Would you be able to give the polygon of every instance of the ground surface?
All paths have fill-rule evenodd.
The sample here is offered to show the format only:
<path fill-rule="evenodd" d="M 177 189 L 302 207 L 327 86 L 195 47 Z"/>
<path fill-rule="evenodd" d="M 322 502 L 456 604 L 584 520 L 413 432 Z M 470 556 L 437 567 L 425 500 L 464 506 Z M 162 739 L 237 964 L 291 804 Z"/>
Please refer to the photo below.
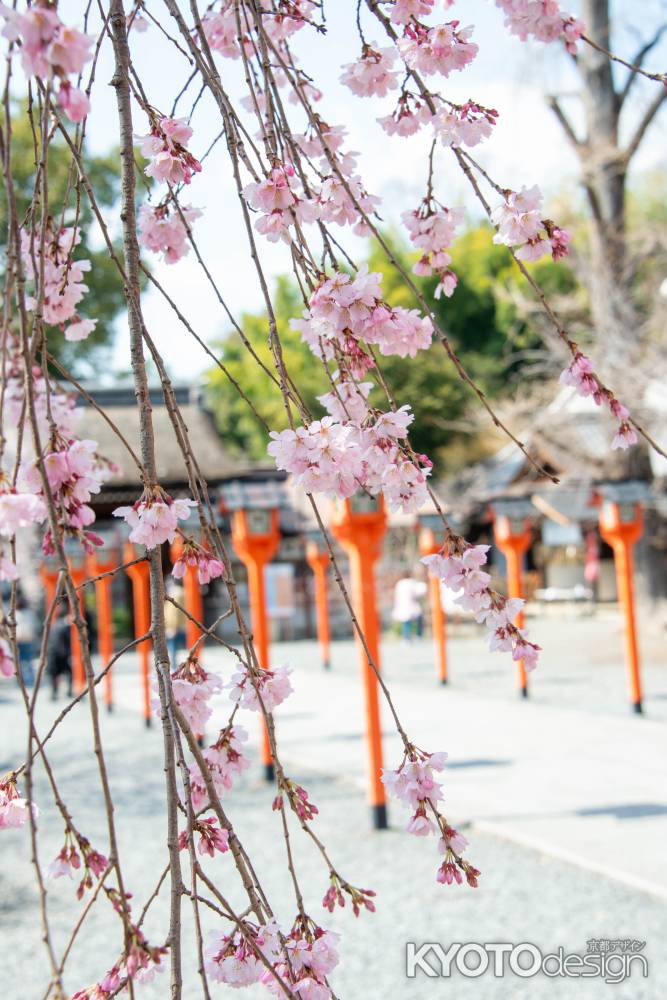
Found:
<path fill-rule="evenodd" d="M 436 885 L 434 844 L 405 835 L 403 807 L 390 805 L 391 831 L 371 833 L 365 799 L 364 714 L 354 644 L 335 643 L 330 674 L 322 672 L 315 643 L 274 646 L 273 663 L 293 663 L 295 694 L 277 712 L 283 757 L 291 775 L 307 787 L 320 808 L 318 830 L 348 880 L 378 890 L 378 912 L 355 921 L 347 911 L 330 916 L 319 907 L 327 879 L 318 858 L 294 831 L 294 844 L 308 908 L 341 934 L 342 964 L 332 978 L 340 1000 L 401 1000 L 514 998 L 662 1000 L 667 979 L 664 939 L 667 922 L 667 787 L 664 764 L 667 747 L 667 672 L 659 639 L 644 638 L 645 718 L 628 715 L 618 618 L 610 614 L 568 623 L 555 616 L 531 623 L 533 636 L 546 648 L 528 703 L 516 700 L 511 669 L 504 656 L 488 656 L 480 639 L 466 626 L 452 628 L 449 686 L 436 685 L 430 642 L 384 642 L 383 667 L 407 730 L 424 749 L 448 749 L 451 761 L 445 776 L 446 811 L 451 822 L 465 825 L 470 857 L 483 873 L 478 890 Z M 139 911 L 164 863 L 160 732 L 141 728 L 136 664 L 129 657 L 116 674 L 116 711 L 102 720 L 120 832 L 120 852 Z M 644 940 L 650 975 L 643 979 L 637 969 L 625 983 L 543 976 L 465 979 L 455 969 L 450 978 L 405 977 L 406 942 L 491 942 L 534 943 L 545 953 L 559 949 L 583 955 L 591 938 Z M 30 1000 L 43 996 L 48 976 L 39 940 L 39 917 L 25 831 L 1 831 L 0 926 L 3 960 L 3 1000 Z M 104 824 L 91 820 L 99 800 L 88 731 L 87 705 L 74 709 L 66 731 L 52 739 L 50 755 L 65 799 L 91 841 L 105 849 Z M 277 816 L 269 811 L 271 795 L 254 766 L 230 801 L 229 811 L 273 898 L 285 900 L 287 888 Z M 96 979 L 112 962 L 119 945 L 116 925 L 101 908 L 84 939 L 75 946 L 66 985 L 72 991 Z M 0 690 L 0 772 L 23 758 L 26 742 L 16 689 L 5 683 Z M 72 883 L 49 882 L 49 910 L 56 944 L 62 949 L 71 920 Z M 40 774 L 35 797 L 45 804 L 40 820 L 40 857 L 45 867 L 61 847 L 62 835 Z M 145 924 L 150 941 L 165 937 L 168 900 L 158 897 Z M 228 855 L 208 863 L 230 897 L 241 903 Z M 168 981 L 163 977 L 136 994 L 148 1000 L 169 997 Z M 393 764 L 398 749 L 385 711 L 385 760 Z M 47 702 L 38 714 L 38 730 L 44 733 L 55 709 Z M 230 658 L 209 652 L 208 663 L 229 675 Z M 188 976 L 187 1000 L 202 996 L 195 978 Z M 244 721 L 256 746 L 257 720 L 253 714 Z M 213 997 L 239 995 L 224 986 L 214 986 Z M 276 906 L 284 924 L 292 914 Z"/>

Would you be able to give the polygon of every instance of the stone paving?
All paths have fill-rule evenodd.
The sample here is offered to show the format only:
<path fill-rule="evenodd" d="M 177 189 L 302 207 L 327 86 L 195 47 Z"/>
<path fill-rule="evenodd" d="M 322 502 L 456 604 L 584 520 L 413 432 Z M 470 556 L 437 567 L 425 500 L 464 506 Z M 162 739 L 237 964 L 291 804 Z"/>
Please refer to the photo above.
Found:
<path fill-rule="evenodd" d="M 363 711 L 354 644 L 335 643 L 331 674 L 322 672 L 315 643 L 275 645 L 273 662 L 293 662 L 295 694 L 277 712 L 283 757 L 291 775 L 305 785 L 320 808 L 318 830 L 347 879 L 378 891 L 378 913 L 354 919 L 347 910 L 330 916 L 319 907 L 327 876 L 312 849 L 293 835 L 308 908 L 341 935 L 341 966 L 331 978 L 340 1000 L 412 1000 L 517 998 L 663 1000 L 667 973 L 664 939 L 667 915 L 664 845 L 667 841 L 667 793 L 664 777 L 667 676 L 659 642 L 645 644 L 646 718 L 628 716 L 617 619 L 610 615 L 567 624 L 556 619 L 530 623 L 546 654 L 527 703 L 516 700 L 511 667 L 503 656 L 489 656 L 467 626 L 454 627 L 450 650 L 450 686 L 436 684 L 429 641 L 408 645 L 389 639 L 383 645 L 384 670 L 411 735 L 426 749 L 448 749 L 452 758 L 445 775 L 446 811 L 452 822 L 465 824 L 470 857 L 483 873 L 478 890 L 436 885 L 434 844 L 404 834 L 405 813 L 399 805 L 390 806 L 391 830 L 372 833 L 364 796 Z M 139 911 L 164 861 L 160 730 L 142 728 L 135 661 L 128 656 L 116 673 L 116 711 L 102 720 L 119 825 L 121 858 Z M 465 978 L 455 969 L 450 978 L 405 977 L 405 942 L 533 942 L 545 952 L 585 953 L 589 938 L 644 940 L 650 975 L 644 979 L 636 968 L 627 982 L 519 976 Z M 48 981 L 26 830 L 1 832 L 0 905 L 4 1000 L 39 1000 Z M 106 841 L 88 732 L 88 706 L 75 707 L 68 728 L 52 740 L 50 754 L 66 800 L 91 841 L 103 849 Z M 274 901 L 289 898 L 277 818 L 270 810 L 271 791 L 260 779 L 257 763 L 230 800 L 230 812 Z M 117 926 L 102 906 L 73 952 L 66 985 L 72 991 L 94 980 L 111 964 L 119 945 Z M 5 683 L 0 690 L 0 773 L 23 756 L 26 741 L 16 689 Z M 40 774 L 35 797 L 44 804 L 40 820 L 40 860 L 45 867 L 62 845 L 62 833 Z M 72 882 L 49 882 L 49 910 L 57 949 L 63 947 L 71 920 Z M 167 900 L 159 896 L 145 924 L 150 941 L 159 942 L 167 931 Z M 208 862 L 231 899 L 242 904 L 228 855 Z M 169 997 L 168 980 L 163 976 L 136 991 L 139 1000 Z M 56 709 L 47 701 L 38 713 L 38 730 L 43 733 Z M 393 762 L 397 751 L 385 712 L 386 762 Z M 258 722 L 253 714 L 244 720 L 256 749 Z M 228 672 L 229 660 L 210 651 L 208 662 Z M 186 935 L 186 966 L 194 971 L 192 940 Z M 194 975 L 185 1000 L 202 996 Z M 275 906 L 283 924 L 292 916 L 281 901 Z M 227 987 L 213 986 L 212 997 L 236 995 Z M 250 996 L 268 995 L 259 987 Z"/>

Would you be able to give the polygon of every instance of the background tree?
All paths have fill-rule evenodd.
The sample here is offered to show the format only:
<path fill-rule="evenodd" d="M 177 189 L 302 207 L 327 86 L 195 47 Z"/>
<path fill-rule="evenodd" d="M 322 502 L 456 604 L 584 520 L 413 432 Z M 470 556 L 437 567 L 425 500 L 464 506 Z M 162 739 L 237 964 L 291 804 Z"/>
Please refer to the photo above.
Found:
<path fill-rule="evenodd" d="M 543 355 L 537 324 L 523 314 L 519 294 L 520 279 L 505 248 L 492 244 L 492 231 L 485 225 L 469 229 L 452 247 L 453 267 L 460 281 L 452 299 L 433 300 L 437 278 L 414 278 L 416 284 L 426 295 L 468 371 L 487 395 L 494 398 L 509 392 L 522 370 L 535 367 L 535 358 Z M 409 402 L 416 416 L 411 438 L 416 449 L 430 455 L 437 463 L 439 476 L 492 451 L 496 440 L 488 434 L 488 422 L 480 423 L 471 413 L 472 395 L 450 365 L 438 341 L 428 351 L 420 352 L 419 365 L 396 357 L 378 358 L 382 374 L 400 402 Z M 285 277 L 277 282 L 274 306 L 283 353 L 307 406 L 318 416 L 324 412 L 316 397 L 330 390 L 322 371 L 312 363 L 312 354 L 297 332 L 289 329 L 289 320 L 301 314 L 304 306 L 295 286 Z M 267 434 L 222 371 L 214 369 L 208 374 L 208 397 L 222 435 L 230 446 L 260 460 L 266 458 Z M 239 337 L 231 331 L 216 347 L 222 362 L 242 385 L 258 413 L 272 429 L 283 429 L 287 423 L 281 392 L 243 346 Z M 372 244 L 368 258 L 369 269 L 382 273 L 384 297 L 392 305 L 416 309 L 419 304 L 397 268 L 390 264 L 379 246 Z M 539 280 L 551 293 L 571 295 L 577 281 L 567 263 L 540 262 L 533 268 Z M 268 324 L 266 314 L 244 314 L 241 326 L 257 355 L 271 371 L 274 364 L 268 342 Z M 417 256 L 389 235 L 394 254 L 408 271 Z"/>
<path fill-rule="evenodd" d="M 83 376 L 89 376 L 99 369 L 101 362 L 109 356 L 113 334 L 113 320 L 125 307 L 122 284 L 117 271 L 106 250 L 95 246 L 94 234 L 95 222 L 86 197 L 82 196 L 78 201 L 78 216 L 82 239 L 74 254 L 77 259 L 90 259 L 92 267 L 84 278 L 89 290 L 81 303 L 81 316 L 98 319 L 97 326 L 84 342 L 67 342 L 58 327 L 48 327 L 49 350 L 68 367 Z M 13 174 L 19 218 L 24 219 L 32 198 L 37 159 L 35 152 L 33 131 L 26 104 L 16 104 L 12 124 L 12 152 Z M 49 174 L 48 179 L 49 199 L 54 219 L 68 225 L 73 223 L 77 216 L 76 176 L 69 151 L 63 139 L 56 132 L 49 148 Z M 114 148 L 102 156 L 83 152 L 83 161 L 94 188 L 99 205 L 105 210 L 114 206 L 119 198 L 118 154 Z M 0 205 L 0 246 L 4 248 L 7 230 L 5 202 L 3 198 Z M 63 214 L 63 205 L 68 206 Z"/>

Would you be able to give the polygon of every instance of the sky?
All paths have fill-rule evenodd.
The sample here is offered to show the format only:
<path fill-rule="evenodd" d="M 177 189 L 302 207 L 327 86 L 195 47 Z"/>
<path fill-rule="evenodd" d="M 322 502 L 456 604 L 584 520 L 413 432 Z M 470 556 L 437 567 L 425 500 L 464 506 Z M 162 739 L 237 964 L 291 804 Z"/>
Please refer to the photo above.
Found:
<path fill-rule="evenodd" d="M 571 201 L 579 198 L 576 158 L 545 104 L 545 94 L 561 94 L 574 122 L 580 121 L 574 67 L 558 45 L 524 44 L 503 28 L 503 16 L 490 0 L 459 0 L 446 15 L 472 25 L 480 53 L 470 66 L 442 83 L 441 91 L 455 101 L 475 100 L 500 112 L 493 136 L 472 152 L 499 183 L 513 188 L 538 183 L 548 199 L 563 194 Z M 359 47 L 354 26 L 356 0 L 327 0 L 328 33 L 324 37 L 306 28 L 299 33 L 294 46 L 304 70 L 312 75 L 324 95 L 317 110 L 330 124 L 344 124 L 349 133 L 346 148 L 359 151 L 359 169 L 368 190 L 382 198 L 380 213 L 385 224 L 398 224 L 402 211 L 416 207 L 426 191 L 428 142 L 426 131 L 408 139 L 387 136 L 374 119 L 390 110 L 395 99 L 357 98 L 339 83 L 340 65 L 358 57 Z M 261 311 L 262 301 L 247 245 L 228 158 L 220 144 L 191 185 L 185 201 L 204 210 L 195 227 L 195 239 L 232 313 Z M 192 252 L 188 257 L 169 267 L 147 253 L 147 262 L 204 341 L 215 343 L 230 327 Z M 188 65 L 153 25 L 145 33 L 132 36 L 132 57 L 150 102 L 165 114 L 188 75 Z M 143 298 L 146 322 L 175 380 L 196 383 L 211 363 L 203 351 L 183 333 L 166 302 L 153 289 Z M 115 92 L 108 84 L 113 74 L 112 54 L 107 43 L 100 57 L 88 130 L 90 149 L 104 153 L 116 140 Z M 635 26 L 638 3 L 617 2 L 617 48 L 629 56 L 666 7 L 662 0 L 642 0 L 642 26 Z M 440 151 L 436 164 L 436 194 L 445 205 L 465 205 L 473 222 L 479 214 L 449 150 Z M 205 97 L 195 112 L 190 150 L 200 156 L 220 130 L 220 119 L 212 102 Z M 636 173 L 667 166 L 661 119 L 649 134 L 633 166 Z M 271 279 L 289 269 L 287 249 L 258 237 L 262 263 Z M 118 321 L 112 370 L 125 370 L 129 364 L 129 339 L 124 321 Z M 219 65 L 232 98 L 241 96 L 241 64 L 221 59 Z M 638 116 L 654 85 L 641 83 L 627 115 L 630 122 Z M 81 27 L 76 0 L 62 0 L 58 11 L 65 22 Z M 364 244 L 344 231 L 343 240 L 354 256 L 363 256 Z M 652 65 L 659 69 L 667 63 L 667 40 L 656 51 Z M 135 133 L 148 132 L 145 115 L 135 107 Z M 385 41 L 366 19 L 368 41 Z M 152 1 L 148 9 L 165 11 L 163 6 Z M 189 105 L 184 102 L 177 113 L 187 113 Z M 576 3 L 568 8 L 578 14 Z"/>

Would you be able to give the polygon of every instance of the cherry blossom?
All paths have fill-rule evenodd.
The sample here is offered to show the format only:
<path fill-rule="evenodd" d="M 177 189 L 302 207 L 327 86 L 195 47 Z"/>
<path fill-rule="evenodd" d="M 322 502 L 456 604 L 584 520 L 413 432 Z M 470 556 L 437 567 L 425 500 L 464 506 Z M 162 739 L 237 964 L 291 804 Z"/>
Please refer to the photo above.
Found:
<path fill-rule="evenodd" d="M 433 120 L 432 112 L 426 104 L 408 92 L 403 92 L 399 98 L 395 110 L 390 114 L 376 119 L 389 136 L 397 135 L 403 137 L 408 137 L 415 134 L 426 123 Z"/>
<path fill-rule="evenodd" d="M 332 873 L 330 877 L 330 885 L 322 901 L 323 907 L 332 913 L 337 905 L 344 909 L 347 895 L 350 899 L 354 916 L 358 917 L 363 907 L 370 912 L 375 912 L 376 908 L 373 900 L 376 894 L 373 890 L 358 888 L 340 879 L 336 873 Z"/>
<path fill-rule="evenodd" d="M 182 552 L 172 567 L 172 575 L 177 579 L 183 579 L 188 567 L 197 568 L 198 582 L 202 585 L 208 584 L 210 580 L 222 576 L 224 572 L 224 565 L 200 545 L 192 539 L 186 539 L 184 543 Z"/>
<path fill-rule="evenodd" d="M 58 103 L 70 120 L 76 123 L 80 122 L 86 117 L 90 110 L 90 101 L 85 92 L 80 89 L 72 87 L 68 80 L 61 83 L 57 96 Z"/>
<path fill-rule="evenodd" d="M 395 0 L 390 12 L 390 20 L 394 23 L 403 25 L 407 24 L 413 19 L 418 19 L 431 13 L 435 5 L 438 0 Z M 452 5 L 455 0 L 442 0 L 445 9 Z"/>
<path fill-rule="evenodd" d="M 221 731 L 216 741 L 203 751 L 204 757 L 216 792 L 220 796 L 231 790 L 234 782 L 249 766 L 249 760 L 244 754 L 243 744 L 248 740 L 248 733 L 241 727 L 235 724 Z M 199 766 L 195 763 L 189 768 L 190 784 L 194 808 L 198 810 L 209 804 L 207 791 Z"/>
<path fill-rule="evenodd" d="M 384 97 L 389 91 L 397 88 L 399 73 L 392 68 L 395 60 L 395 50 L 391 48 L 378 49 L 371 45 L 364 45 L 361 57 L 356 62 L 345 65 L 340 79 L 356 96 L 367 97 L 371 96 Z"/>
<path fill-rule="evenodd" d="M 229 830 L 219 827 L 215 818 L 206 818 L 194 820 L 194 832 L 199 835 L 199 841 L 197 847 L 198 852 L 213 857 L 216 851 L 223 853 L 229 851 Z M 187 831 L 182 831 L 179 835 L 178 842 L 180 850 L 186 849 L 188 842 L 188 836 Z"/>
<path fill-rule="evenodd" d="M 151 549 L 166 542 L 172 542 L 176 535 L 179 520 L 187 520 L 190 514 L 190 509 L 197 505 L 193 499 L 174 499 L 158 487 L 146 490 L 140 499 L 131 507 L 120 507 L 112 512 L 114 517 L 122 517 L 132 529 L 129 536 L 130 540 Z"/>
<path fill-rule="evenodd" d="M 405 26 L 403 38 L 399 40 L 397 44 L 400 55 L 410 69 L 426 75 L 439 73 L 447 77 L 454 70 L 461 70 L 474 59 L 478 51 L 478 46 L 469 40 L 473 30 L 470 26 L 459 30 L 459 21 L 454 21 L 429 28 L 418 22 L 414 21 Z"/>
<path fill-rule="evenodd" d="M 0 676 L 8 678 L 13 676 L 15 672 L 15 667 L 14 662 L 9 645 L 4 639 L 0 638 Z"/>
<path fill-rule="evenodd" d="M 543 42 L 562 40 L 570 54 L 576 53 L 577 43 L 586 29 L 583 22 L 562 12 L 556 0 L 495 0 L 496 4 L 505 14 L 505 24 L 511 32 L 524 41 L 531 37 Z"/>
<path fill-rule="evenodd" d="M 14 489 L 3 486 L 0 482 L 0 536 L 7 538 L 13 537 L 18 529 L 37 523 L 41 523 L 46 518 L 46 508 L 41 498 L 34 493 L 18 492 Z"/>
<path fill-rule="evenodd" d="M 141 154 L 150 160 L 144 171 L 146 175 L 160 182 L 165 182 L 174 185 L 190 183 L 193 175 L 201 171 L 201 164 L 189 151 L 186 145 L 193 133 L 189 125 L 182 119 L 153 116 L 151 122 L 151 133 L 141 138 Z"/>
<path fill-rule="evenodd" d="M 0 829 L 14 828 L 23 826 L 28 820 L 28 801 L 21 797 L 18 791 L 15 778 L 11 776 L 0 781 Z M 34 819 L 38 814 L 38 810 L 34 802 L 31 807 Z"/>
<path fill-rule="evenodd" d="M 0 553 L 0 581 L 12 582 L 18 579 L 18 570 L 14 562 L 9 558 Z"/>
<path fill-rule="evenodd" d="M 457 227 L 463 222 L 464 214 L 463 208 L 450 209 L 443 207 L 439 210 L 434 206 L 432 199 L 426 199 L 417 210 L 404 212 L 402 216 L 412 242 L 423 254 L 413 267 L 413 273 L 423 276 L 438 275 L 439 280 L 434 292 L 435 299 L 444 294 L 448 297 L 452 295 L 457 285 L 457 276 L 447 267 L 451 262 L 451 257 L 447 251 L 454 239 Z"/>
<path fill-rule="evenodd" d="M 535 667 L 540 649 L 538 645 L 529 641 L 525 632 L 512 623 L 525 603 L 518 598 L 507 599 L 490 588 L 491 576 L 481 568 L 487 561 L 488 545 L 470 545 L 458 538 L 438 553 L 421 558 L 431 574 L 439 578 L 453 593 L 454 600 L 464 610 L 474 613 L 478 622 L 485 623 L 490 650 L 510 651 L 514 660 L 523 660 L 526 670 L 531 670 Z"/>
<path fill-rule="evenodd" d="M 176 263 L 189 253 L 190 247 L 188 232 L 194 221 L 202 215 L 201 209 L 181 205 L 180 211 L 170 211 L 169 204 L 165 202 L 155 207 L 148 204 L 141 205 L 138 213 L 139 231 L 139 240 L 142 246 L 154 253 L 161 253 L 164 261 L 168 264 Z"/>
<path fill-rule="evenodd" d="M 290 961 L 280 960 L 274 964 L 274 969 L 283 980 L 293 987 L 293 991 L 303 1000 L 330 1000 L 333 994 L 326 982 L 326 978 L 340 962 L 337 948 L 339 934 L 323 929 L 304 917 L 298 917 L 290 933 L 284 940 L 284 948 Z M 270 992 L 276 996 L 285 995 L 280 984 L 269 970 L 264 970 L 261 980 Z"/>
<path fill-rule="evenodd" d="M 289 164 L 279 164 L 274 166 L 266 180 L 250 183 L 243 190 L 244 196 L 251 207 L 263 213 L 255 224 L 256 229 L 272 242 L 280 240 L 290 242 L 289 227 L 296 222 L 313 222 L 319 217 L 320 211 L 318 204 L 312 199 L 297 195 L 295 169 Z"/>
<path fill-rule="evenodd" d="M 488 109 L 469 100 L 465 105 L 445 104 L 437 112 L 432 120 L 435 134 L 443 146 L 455 148 L 464 145 L 473 147 L 490 136 L 499 113 L 493 109 Z"/>
<path fill-rule="evenodd" d="M 235 929 L 229 934 L 218 931 L 211 932 L 204 954 L 204 963 L 207 974 L 215 981 L 239 988 L 261 981 L 265 966 L 259 955 L 263 956 L 269 964 L 273 965 L 280 953 L 280 942 L 278 928 L 274 920 L 259 926 L 244 919 L 243 930 Z"/>
<path fill-rule="evenodd" d="M 551 253 L 553 258 L 557 260 L 568 254 L 569 232 L 558 227 L 550 220 L 543 219 L 541 215 L 542 194 L 536 185 L 529 189 L 523 187 L 520 192 L 506 191 L 504 202 L 493 210 L 492 219 L 498 230 L 493 239 L 494 243 L 517 247 L 515 254 L 519 259 L 536 260 L 546 253 Z"/>
<path fill-rule="evenodd" d="M 285 666 L 281 666 L 274 669 L 247 670 L 240 670 L 234 673 L 230 681 L 226 686 L 230 689 L 230 699 L 243 707 L 256 711 L 260 711 L 263 705 L 265 711 L 270 712 L 287 698 L 293 689 L 289 677 L 292 668 Z"/>
<path fill-rule="evenodd" d="M 581 397 L 592 397 L 597 406 L 606 405 L 612 416 L 619 421 L 617 431 L 610 446 L 614 449 L 627 449 L 636 444 L 638 439 L 636 432 L 629 421 L 629 411 L 611 392 L 602 385 L 594 372 L 591 360 L 576 348 L 573 359 L 569 366 L 561 373 L 559 381 L 563 384 L 573 387 Z"/>
<path fill-rule="evenodd" d="M 90 260 L 73 259 L 72 253 L 82 240 L 79 227 L 62 227 L 56 231 L 51 225 L 47 228 L 44 252 L 44 280 L 42 310 L 43 318 L 47 324 L 61 326 L 71 319 L 75 328 L 71 334 L 65 333 L 66 339 L 77 340 L 88 335 L 97 321 L 85 320 L 86 326 L 76 328 L 81 321 L 77 314 L 77 305 L 88 290 L 83 275 L 91 269 Z M 21 251 L 27 279 L 35 279 L 33 253 L 38 255 L 39 249 L 36 234 L 21 230 Z M 27 309 L 34 309 L 36 305 L 35 297 L 28 295 L 26 299 Z"/>
<path fill-rule="evenodd" d="M 53 74 L 65 82 L 70 74 L 79 74 L 90 59 L 94 39 L 62 23 L 55 9 L 41 4 L 35 4 L 22 14 L 0 3 L 0 14 L 7 21 L 2 34 L 11 41 L 19 41 L 21 45 L 21 61 L 26 74 L 48 80 Z"/>
<path fill-rule="evenodd" d="M 174 699 L 195 733 L 202 733 L 213 711 L 208 703 L 215 693 L 222 689 L 222 682 L 218 674 L 207 672 L 202 666 L 196 656 L 190 655 L 171 675 L 171 685 Z M 157 681 L 154 681 L 154 697 L 151 704 L 157 716 L 161 718 L 161 705 L 158 693 Z"/>

